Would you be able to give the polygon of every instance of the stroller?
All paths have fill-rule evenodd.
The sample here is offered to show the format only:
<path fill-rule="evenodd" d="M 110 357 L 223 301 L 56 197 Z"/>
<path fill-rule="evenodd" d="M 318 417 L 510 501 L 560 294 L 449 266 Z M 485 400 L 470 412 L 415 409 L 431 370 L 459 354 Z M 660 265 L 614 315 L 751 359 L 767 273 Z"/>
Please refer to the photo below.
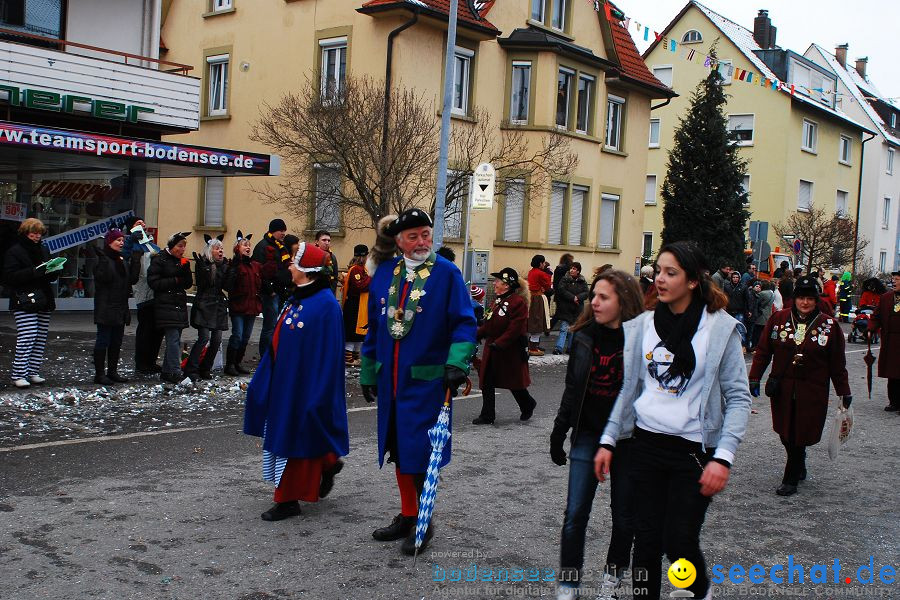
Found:
<path fill-rule="evenodd" d="M 850 331 L 847 338 L 848 343 L 864 342 L 866 338 L 868 323 L 880 298 L 880 296 L 886 292 L 886 288 L 882 282 L 876 278 L 870 278 L 863 283 L 863 292 L 860 298 L 860 305 L 852 322 Z M 877 343 L 878 338 L 877 336 L 873 339 L 873 343 Z"/>

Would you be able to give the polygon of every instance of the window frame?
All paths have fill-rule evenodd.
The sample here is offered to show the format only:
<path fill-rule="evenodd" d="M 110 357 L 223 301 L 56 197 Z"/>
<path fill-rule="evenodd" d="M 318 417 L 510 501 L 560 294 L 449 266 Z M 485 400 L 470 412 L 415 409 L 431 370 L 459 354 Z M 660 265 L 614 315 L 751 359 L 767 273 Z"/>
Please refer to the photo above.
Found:
<path fill-rule="evenodd" d="M 895 153 L 894 149 L 889 147 L 887 150 L 887 157 L 886 174 L 893 175 L 894 169 L 894 161 Z"/>
<path fill-rule="evenodd" d="M 817 154 L 818 126 L 817 122 L 804 118 L 802 126 L 801 150 L 808 153 Z M 810 137 L 807 132 L 809 130 L 812 135 L 812 146 L 807 145 L 808 138 Z"/>
<path fill-rule="evenodd" d="M 508 243 L 522 243 L 527 242 L 528 230 L 528 181 L 523 177 L 511 176 L 505 178 L 503 190 L 504 203 L 502 207 L 503 211 L 502 218 L 498 219 L 498 224 L 500 229 L 496 238 Z M 521 204 L 521 216 L 519 236 L 522 239 L 516 240 L 507 239 L 507 219 L 509 203 L 508 202 L 510 185 L 520 185 L 522 193 Z"/>
<path fill-rule="evenodd" d="M 750 135 L 750 139 L 746 140 L 736 139 L 732 141 L 735 145 L 744 147 L 745 146 L 753 146 L 755 138 L 755 113 L 736 113 L 727 115 L 728 120 L 727 127 L 730 134 L 737 131 L 748 131 L 745 129 L 731 128 L 731 119 L 734 117 L 749 117 L 751 122 Z"/>
<path fill-rule="evenodd" d="M 343 92 L 345 80 L 349 65 L 349 36 L 343 35 L 319 39 L 317 43 L 320 50 L 319 73 L 319 88 L 322 101 L 325 105 L 341 104 L 343 100 Z M 327 73 L 328 58 L 331 52 L 338 52 L 337 58 L 335 62 L 334 81 L 336 92 L 333 96 L 328 86 L 330 82 Z M 343 75 L 341 71 L 341 62 L 343 62 Z M 340 60 L 341 56 L 343 50 L 343 61 Z"/>
<path fill-rule="evenodd" d="M 800 179 L 798 188 L 797 209 L 798 212 L 804 212 L 808 213 L 813 205 L 814 197 L 814 182 L 808 180 Z M 800 204 L 800 198 L 801 200 L 800 192 L 803 188 L 804 183 L 808 184 L 809 188 L 809 200 L 808 205 L 804 206 Z"/>
<path fill-rule="evenodd" d="M 838 162 L 847 166 L 851 166 L 852 152 L 852 138 L 843 134 L 840 134 L 839 139 L 839 155 Z M 846 158 L 844 158 L 844 149 L 846 145 Z"/>
<path fill-rule="evenodd" d="M 891 112 L 890 119 L 890 127 L 895 129 L 896 127 L 897 119 L 897 115 L 895 112 Z"/>
<path fill-rule="evenodd" d="M 557 76 L 556 81 L 557 89 L 555 125 L 558 129 L 569 130 L 570 124 L 573 94 L 572 93 L 572 83 L 575 79 L 577 75 L 577 71 L 568 67 L 560 65 L 557 69 Z M 560 124 L 559 120 L 560 112 L 560 78 L 564 73 L 567 77 L 567 81 L 565 101 L 565 116 L 564 123 Z"/>
<path fill-rule="evenodd" d="M 532 85 L 533 61 L 529 60 L 515 59 L 511 63 L 510 80 L 509 123 L 517 125 L 525 125 L 529 123 L 531 114 L 531 101 Z M 525 112 L 524 119 L 515 118 L 514 113 L 516 86 L 515 88 L 517 68 L 518 69 L 527 73 L 527 85 L 525 91 Z"/>
<path fill-rule="evenodd" d="M 849 191 L 838 189 L 836 190 L 835 205 L 835 211 L 838 216 L 842 218 L 849 218 Z M 843 200 L 844 206 L 842 210 L 840 203 L 841 196 L 843 193 Z"/>
<path fill-rule="evenodd" d="M 670 64 L 663 64 L 652 67 L 651 71 L 654 77 L 669 88 L 673 88 L 674 82 L 674 65 Z M 670 74 L 668 83 L 658 76 L 657 73 L 658 70 L 669 70 Z"/>
<path fill-rule="evenodd" d="M 661 130 L 661 118 L 651 118 L 650 121 L 649 137 L 648 144 L 648 148 L 660 148 Z M 656 121 L 657 129 L 657 139 L 655 143 L 653 141 L 653 125 Z"/>
<path fill-rule="evenodd" d="M 734 78 L 734 67 L 732 59 L 722 59 L 718 61 L 718 70 L 720 75 L 723 79 L 721 85 L 732 85 Z M 731 75 L 727 76 L 723 74 L 722 67 L 731 67 L 732 71 Z"/>
<path fill-rule="evenodd" d="M 742 188 L 746 193 L 746 201 L 742 203 L 744 207 L 749 207 L 751 200 L 751 191 L 750 193 L 751 185 L 751 173 L 745 173 L 741 184 Z M 746 185 L 744 185 L 744 180 L 746 180 Z"/>
<path fill-rule="evenodd" d="M 577 183 L 573 183 L 569 185 L 566 201 L 564 238 L 567 246 L 587 246 L 587 231 L 586 226 L 590 212 L 591 198 L 591 186 Z M 573 222 L 572 220 L 574 200 L 577 191 L 582 193 L 581 217 L 579 227 L 579 239 L 578 243 L 573 243 L 571 239 Z"/>
<path fill-rule="evenodd" d="M 695 29 L 690 29 L 683 34 L 680 44 L 687 44 L 702 43 L 703 39 L 702 33 Z M 697 36 L 691 36 L 692 40 L 687 38 L 693 33 Z M 698 39 L 692 39 L 696 37 Z"/>
<path fill-rule="evenodd" d="M 623 152 L 622 144 L 623 140 L 624 122 L 624 116 L 627 98 L 608 93 L 607 96 L 606 127 L 604 143 L 604 149 L 619 152 Z M 612 114 L 611 107 L 616 105 L 618 114 L 615 131 L 616 137 L 615 144 L 610 144 Z"/>
<path fill-rule="evenodd" d="M 586 135 L 590 135 L 594 124 L 593 114 L 594 94 L 597 78 L 589 73 L 578 72 L 576 76 L 575 103 L 575 121 L 574 125 L 576 133 Z M 582 82 L 587 82 L 586 92 L 587 94 L 587 102 L 583 105 L 585 112 L 584 116 L 585 128 L 579 128 L 579 122 L 582 117 L 582 105 L 581 98 L 582 94 L 581 85 Z"/>
<path fill-rule="evenodd" d="M 456 46 L 454 50 L 453 72 L 452 74 L 453 80 L 452 84 L 453 90 L 451 101 L 451 114 L 462 116 L 467 116 L 471 113 L 474 62 L 476 52 L 472 49 L 460 46 Z M 457 67 L 460 62 L 465 65 L 465 75 L 462 81 L 460 98 L 461 102 L 460 108 L 456 104 L 457 96 L 456 92 L 457 72 Z"/>
<path fill-rule="evenodd" d="M 563 32 L 567 31 L 568 22 L 567 13 L 569 9 L 569 0 L 551 0 L 550 10 L 545 12 L 545 17 L 547 12 L 549 12 L 549 26 L 553 29 L 557 31 Z M 557 6 L 562 8 L 559 10 L 560 26 L 554 25 L 554 19 L 556 18 Z"/>
<path fill-rule="evenodd" d="M 653 231 L 644 231 L 642 235 L 642 243 L 641 250 L 642 248 L 641 259 L 648 259 L 652 256 L 653 246 Z M 649 236 L 649 248 L 647 242 Z"/>
<path fill-rule="evenodd" d="M 548 215 L 547 244 L 552 245 L 563 245 L 563 241 L 566 239 L 567 229 L 568 209 L 571 187 L 569 183 L 561 181 L 552 181 L 550 188 L 551 195 L 548 204 Z M 560 209 L 561 211 L 559 223 L 559 237 L 558 241 L 551 240 L 552 228 L 553 193 L 555 189 L 563 189 L 563 195 Z"/>
<path fill-rule="evenodd" d="M 659 203 L 657 202 L 658 188 L 658 174 L 646 174 L 645 185 L 644 206 L 655 206 Z M 649 181 L 652 176 L 653 180 L 653 192 L 652 199 L 648 200 L 647 194 Z"/>
<path fill-rule="evenodd" d="M 881 228 L 885 230 L 889 228 L 892 206 L 892 198 L 888 196 L 883 197 L 882 218 Z"/>
<path fill-rule="evenodd" d="M 620 213 L 620 205 L 622 201 L 621 194 L 609 192 L 602 192 L 601 195 L 598 216 L 598 232 L 597 247 L 601 249 L 617 249 L 618 245 L 618 221 Z M 615 209 L 612 228 L 612 239 L 609 246 L 604 244 L 602 239 L 603 223 L 604 225 L 603 212 L 604 201 L 610 201 L 615 202 Z"/>
<path fill-rule="evenodd" d="M 207 82 L 206 85 L 206 116 L 213 117 L 219 117 L 229 115 L 229 109 L 228 94 L 229 90 L 228 86 L 231 52 L 226 52 L 205 56 Z M 214 83 L 214 79 L 213 74 L 215 69 L 221 69 L 222 74 L 219 80 L 221 83 L 221 107 L 215 108 L 213 104 L 216 96 L 213 89 Z"/>
<path fill-rule="evenodd" d="M 198 219 L 200 222 L 200 227 L 204 229 L 225 229 L 226 191 L 227 187 L 227 177 L 202 177 L 200 180 L 200 197 L 202 204 L 198 211 Z M 214 179 L 221 180 L 221 223 L 209 223 L 207 217 L 207 210 L 209 194 L 210 189 L 209 184 L 209 179 Z"/>
<path fill-rule="evenodd" d="M 233 0 L 211 0 L 211 7 L 210 12 L 216 13 L 221 12 L 232 10 L 234 8 L 233 4 Z"/>
<path fill-rule="evenodd" d="M 312 225 L 311 230 L 324 230 L 334 234 L 341 231 L 343 225 L 342 212 L 339 205 L 336 211 L 336 223 L 333 229 L 330 223 L 324 223 L 319 220 L 319 204 L 320 200 L 319 193 L 319 172 L 327 170 L 336 171 L 338 178 L 338 189 L 343 186 L 342 174 L 338 164 L 332 163 L 315 163 L 313 166 L 314 187 L 315 191 L 314 200 L 312 208 Z"/>

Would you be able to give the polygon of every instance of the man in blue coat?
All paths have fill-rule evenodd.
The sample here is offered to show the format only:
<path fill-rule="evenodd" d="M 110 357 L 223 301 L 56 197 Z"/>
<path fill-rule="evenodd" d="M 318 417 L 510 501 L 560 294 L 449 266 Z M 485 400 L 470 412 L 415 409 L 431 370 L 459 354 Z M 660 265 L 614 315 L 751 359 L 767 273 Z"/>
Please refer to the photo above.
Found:
<path fill-rule="evenodd" d="M 402 252 L 402 257 L 392 257 L 378 265 L 370 283 L 368 332 L 362 347 L 360 381 L 366 401 L 378 401 L 378 429 L 379 463 L 383 467 L 385 454 L 394 463 L 401 500 L 401 511 L 388 526 L 375 530 L 372 537 L 380 541 L 404 540 L 401 550 L 411 556 L 415 551 L 415 522 L 431 451 L 428 430 L 436 423 L 447 389 L 454 393 L 465 380 L 475 345 L 476 322 L 468 290 L 458 269 L 450 262 L 432 252 L 432 219 L 421 209 L 410 209 L 393 218 L 384 218 L 379 224 L 379 240 L 393 240 Z M 449 441 L 443 452 L 442 467 L 450 462 L 451 448 Z M 434 532 L 430 525 L 419 552 L 423 551 Z"/>

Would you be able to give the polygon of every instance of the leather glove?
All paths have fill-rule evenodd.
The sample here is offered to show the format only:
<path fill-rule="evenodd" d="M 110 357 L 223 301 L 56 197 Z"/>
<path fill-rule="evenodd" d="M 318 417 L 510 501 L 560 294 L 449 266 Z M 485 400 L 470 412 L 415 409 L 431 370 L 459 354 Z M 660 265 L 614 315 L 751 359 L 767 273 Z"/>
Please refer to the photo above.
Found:
<path fill-rule="evenodd" d="M 564 448 L 565 432 L 560 432 L 555 427 L 550 437 L 550 456 L 553 463 L 559 466 L 564 466 L 567 462 L 567 456 Z"/>
<path fill-rule="evenodd" d="M 459 386 L 465 382 L 466 376 L 465 372 L 453 365 L 445 365 L 444 382 L 443 380 L 445 390 L 450 390 L 452 396 L 456 396 Z"/>
<path fill-rule="evenodd" d="M 853 400 L 852 395 L 847 395 L 842 397 L 842 402 L 843 408 L 848 409 L 850 406 Z"/>
<path fill-rule="evenodd" d="M 749 389 L 752 396 L 756 398 L 760 396 L 760 381 L 749 381 Z"/>
<path fill-rule="evenodd" d="M 373 385 L 361 385 L 362 393 L 364 398 L 367 403 L 372 403 L 376 402 L 377 398 L 377 386 Z"/>
<path fill-rule="evenodd" d="M 500 348 L 496 343 L 492 343 L 488 346 L 493 350 L 496 350 L 494 351 L 500 350 Z"/>

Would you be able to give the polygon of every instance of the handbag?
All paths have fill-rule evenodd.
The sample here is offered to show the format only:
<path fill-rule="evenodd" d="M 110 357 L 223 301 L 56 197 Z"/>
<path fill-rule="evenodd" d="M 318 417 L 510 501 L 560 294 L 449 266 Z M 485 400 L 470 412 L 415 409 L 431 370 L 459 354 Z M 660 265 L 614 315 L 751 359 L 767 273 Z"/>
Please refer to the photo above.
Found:
<path fill-rule="evenodd" d="M 841 404 L 832 420 L 832 424 L 828 439 L 828 454 L 831 461 L 837 458 L 840 449 L 846 442 L 849 438 L 852 431 L 854 416 L 852 406 L 845 409 Z"/>
<path fill-rule="evenodd" d="M 47 311 L 51 305 L 48 297 L 44 291 L 40 289 L 29 291 L 24 291 L 16 292 L 15 296 L 18 306 L 18 310 L 28 313 L 35 313 Z"/>

